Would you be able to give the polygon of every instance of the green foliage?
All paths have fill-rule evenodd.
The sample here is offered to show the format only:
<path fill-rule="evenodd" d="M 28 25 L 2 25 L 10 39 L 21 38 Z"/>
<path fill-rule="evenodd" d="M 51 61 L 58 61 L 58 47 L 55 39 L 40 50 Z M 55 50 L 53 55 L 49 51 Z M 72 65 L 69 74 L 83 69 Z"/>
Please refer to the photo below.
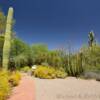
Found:
<path fill-rule="evenodd" d="M 100 73 L 100 46 L 98 45 L 94 45 L 90 48 L 86 47 L 82 48 L 83 56 L 84 54 L 84 61 L 83 64 L 84 62 L 84 67 L 85 71 L 99 71 Z"/>
<path fill-rule="evenodd" d="M 48 47 L 44 44 L 34 44 L 36 45 L 32 45 L 31 49 L 32 49 L 33 60 L 34 64 L 38 64 L 39 65 L 44 62 L 46 62 L 47 58 L 48 51 Z"/>
<path fill-rule="evenodd" d="M 4 11 L 0 10 L 0 34 L 4 34 L 5 29 L 6 25 L 6 17 L 3 12 Z"/>
<path fill-rule="evenodd" d="M 26 72 L 32 71 L 30 70 L 32 69 L 28 66 L 23 66 L 25 67 L 21 68 L 21 71 Z"/>
<path fill-rule="evenodd" d="M 59 55 L 59 52 L 56 50 L 52 50 L 54 51 L 49 51 L 47 57 L 47 61 L 49 65 L 55 67 L 53 68 L 57 68 L 61 67 L 61 59 Z"/>
<path fill-rule="evenodd" d="M 14 38 L 12 42 L 11 52 L 11 56 L 17 56 L 23 53 L 26 53 L 29 48 L 28 44 L 27 44 L 20 39 L 18 38 Z"/>
<path fill-rule="evenodd" d="M 60 63 L 60 67 L 64 69 L 65 71 L 66 73 L 68 68 L 68 63 L 69 59 L 68 61 L 69 57 L 67 50 L 63 49 L 61 49 L 58 51 L 59 55 L 60 59 L 61 59 Z M 71 55 L 71 54 L 70 53 L 70 55 Z"/>
<path fill-rule="evenodd" d="M 21 40 L 17 38 L 15 38 L 14 40 L 13 38 L 11 51 L 10 58 L 10 66 L 9 64 L 10 68 L 14 67 L 18 69 L 19 69 L 18 66 L 20 67 L 27 66 L 25 65 L 31 66 L 32 64 L 32 56 L 31 58 L 32 55 L 30 46 L 27 46 L 29 45 L 25 43 Z M 13 62 L 13 66 L 12 64 Z"/>
<path fill-rule="evenodd" d="M 56 70 L 52 67 L 43 66 L 39 66 L 34 72 L 34 75 L 37 77 L 45 79 L 49 79 L 60 78 L 64 78 L 68 75 L 64 72 L 59 70 Z"/>
<path fill-rule="evenodd" d="M 42 66 L 48 66 L 50 65 L 46 62 L 41 63 Z"/>
<path fill-rule="evenodd" d="M 12 33 L 11 35 L 12 31 L 12 26 L 13 12 L 13 8 L 9 8 L 7 19 L 6 28 L 5 35 L 5 39 L 3 49 L 3 63 L 2 61 L 3 65 L 2 63 L 4 69 L 8 69 L 9 63 L 10 54 L 11 46 L 11 37 Z"/>
<path fill-rule="evenodd" d="M 4 40 L 4 36 L 1 35 L 0 38 L 0 68 L 2 65 L 2 60 L 3 48 Z"/>
<path fill-rule="evenodd" d="M 32 50 L 33 60 L 34 64 L 40 65 L 44 63 L 45 63 L 51 66 L 56 67 L 61 67 L 61 59 L 59 55 L 58 51 L 55 50 L 49 51 L 47 46 L 43 44 L 35 44 L 37 45 L 32 45 Z"/>

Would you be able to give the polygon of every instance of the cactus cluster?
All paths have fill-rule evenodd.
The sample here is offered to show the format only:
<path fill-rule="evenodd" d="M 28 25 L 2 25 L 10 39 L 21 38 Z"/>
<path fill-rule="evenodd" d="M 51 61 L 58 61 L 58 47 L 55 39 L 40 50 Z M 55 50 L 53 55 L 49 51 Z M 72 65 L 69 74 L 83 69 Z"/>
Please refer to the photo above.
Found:
<path fill-rule="evenodd" d="M 71 76 L 76 76 L 80 75 L 83 71 L 82 61 L 83 59 L 81 51 L 80 53 L 79 53 L 73 57 L 71 56 L 68 57 L 68 62 L 67 73 Z"/>

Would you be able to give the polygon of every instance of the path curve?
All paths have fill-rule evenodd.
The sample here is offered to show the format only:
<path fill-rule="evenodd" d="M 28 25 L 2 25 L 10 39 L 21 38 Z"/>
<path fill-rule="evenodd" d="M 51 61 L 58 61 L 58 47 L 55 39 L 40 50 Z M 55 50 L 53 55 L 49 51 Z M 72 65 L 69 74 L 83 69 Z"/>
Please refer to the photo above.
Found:
<path fill-rule="evenodd" d="M 13 89 L 11 96 L 8 100 L 35 100 L 35 90 L 34 81 L 32 77 L 25 74 L 22 74 L 22 78 L 19 85 Z"/>

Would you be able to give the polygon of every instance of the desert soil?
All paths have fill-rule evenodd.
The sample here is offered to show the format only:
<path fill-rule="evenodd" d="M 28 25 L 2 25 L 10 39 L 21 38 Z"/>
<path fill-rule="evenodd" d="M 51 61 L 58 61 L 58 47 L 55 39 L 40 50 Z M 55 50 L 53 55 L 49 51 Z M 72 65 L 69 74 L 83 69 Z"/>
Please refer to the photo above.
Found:
<path fill-rule="evenodd" d="M 54 80 L 42 79 L 34 78 L 35 84 L 36 100 L 100 100 L 100 82 L 98 82 L 94 80 L 88 80 L 78 79 L 71 77 L 69 77 L 65 79 L 52 79 Z"/>

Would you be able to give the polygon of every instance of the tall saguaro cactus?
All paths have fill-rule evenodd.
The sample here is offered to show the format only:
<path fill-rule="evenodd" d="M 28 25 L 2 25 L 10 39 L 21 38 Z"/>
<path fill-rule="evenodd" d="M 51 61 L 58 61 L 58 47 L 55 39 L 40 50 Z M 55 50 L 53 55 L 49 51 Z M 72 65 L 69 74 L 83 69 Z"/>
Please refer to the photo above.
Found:
<path fill-rule="evenodd" d="M 4 69 L 8 69 L 9 61 L 10 56 L 11 42 L 12 26 L 13 14 L 13 9 L 14 8 L 10 7 L 8 13 L 6 25 L 5 35 L 5 39 L 3 49 L 3 60 L 2 64 Z"/>
<path fill-rule="evenodd" d="M 95 38 L 94 33 L 92 30 L 88 35 L 89 42 L 88 40 L 89 43 L 89 47 L 92 47 L 95 42 Z"/>

